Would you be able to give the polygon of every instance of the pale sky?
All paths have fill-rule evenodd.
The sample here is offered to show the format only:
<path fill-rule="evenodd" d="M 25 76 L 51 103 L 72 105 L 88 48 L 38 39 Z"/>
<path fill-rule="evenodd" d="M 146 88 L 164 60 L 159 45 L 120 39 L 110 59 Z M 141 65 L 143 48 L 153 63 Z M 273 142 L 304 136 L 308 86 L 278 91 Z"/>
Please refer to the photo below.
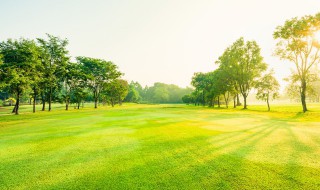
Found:
<path fill-rule="evenodd" d="M 277 79 L 283 84 L 282 79 L 290 74 L 290 68 L 293 64 L 282 61 L 271 55 L 276 45 L 272 35 L 276 27 L 292 17 L 320 13 L 320 0 L 85 0 L 0 0 L 0 42 L 9 38 L 16 38 L 23 37 L 31 39 L 38 37 L 45 37 L 46 32 L 69 40 L 68 48 L 72 57 L 79 56 L 85 56 L 99 58 L 112 61 L 119 66 L 121 72 L 125 73 L 124 79 L 137 81 L 143 85 L 151 85 L 155 82 L 162 82 L 170 84 L 176 84 L 182 87 L 189 86 L 194 72 L 205 72 L 212 71 L 217 67 L 214 63 L 227 47 L 242 36 L 247 40 L 256 40 L 261 48 L 264 59 L 275 71 Z"/>

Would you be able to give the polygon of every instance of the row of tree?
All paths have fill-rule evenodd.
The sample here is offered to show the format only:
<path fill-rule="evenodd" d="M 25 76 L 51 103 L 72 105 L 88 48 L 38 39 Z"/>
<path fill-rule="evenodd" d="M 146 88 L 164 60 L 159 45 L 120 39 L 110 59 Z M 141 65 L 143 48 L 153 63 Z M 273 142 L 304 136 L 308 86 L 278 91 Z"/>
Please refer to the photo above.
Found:
<path fill-rule="evenodd" d="M 18 114 L 21 101 L 28 99 L 30 104 L 33 104 L 33 112 L 35 112 L 37 102 L 41 102 L 42 106 L 42 111 L 46 110 L 46 105 L 48 105 L 48 110 L 51 111 L 53 102 L 65 103 L 66 110 L 68 110 L 70 104 L 75 104 L 78 109 L 83 102 L 94 102 L 94 107 L 97 108 L 99 102 L 112 105 L 119 104 L 121 105 L 123 100 L 128 102 L 157 103 L 182 103 L 181 97 L 191 92 L 190 88 L 181 88 L 175 85 L 170 85 L 156 82 L 153 86 L 142 88 L 138 82 L 131 82 L 129 86 L 127 81 L 120 78 L 122 74 L 119 71 L 116 65 L 111 62 L 100 59 L 77 56 L 75 62 L 70 61 L 67 48 L 68 43 L 67 39 L 63 39 L 48 34 L 46 39 L 38 38 L 36 40 L 20 39 L 13 40 L 9 39 L 0 43 L 0 98 L 8 100 L 10 105 L 15 104 L 12 112 Z"/>
<path fill-rule="evenodd" d="M 234 107 L 240 106 L 239 95 L 242 95 L 244 103 L 244 109 L 247 109 L 247 98 L 251 89 L 256 87 L 257 91 L 257 98 L 265 100 L 268 104 L 268 108 L 270 111 L 269 101 L 271 98 L 275 98 L 278 94 L 279 84 L 272 74 L 272 72 L 262 75 L 267 69 L 267 64 L 263 62 L 263 58 L 260 54 L 260 49 L 258 45 L 255 41 L 249 41 L 245 42 L 243 38 L 240 38 L 229 47 L 225 51 L 218 59 L 216 62 L 219 66 L 216 70 L 206 73 L 195 73 L 192 79 L 192 84 L 195 88 L 195 92 L 182 98 L 185 102 L 213 106 L 217 103 L 219 107 L 223 100 L 227 108 L 231 99 L 234 101 Z"/>
<path fill-rule="evenodd" d="M 229 47 L 225 51 L 216 62 L 219 66 L 217 70 L 207 73 L 195 73 L 192 79 L 192 84 L 195 88 L 194 92 L 183 97 L 184 102 L 214 106 L 216 101 L 220 107 L 220 99 L 223 98 L 227 108 L 230 97 L 234 99 L 234 107 L 240 105 L 239 100 L 239 94 L 243 95 L 244 109 L 247 109 L 247 98 L 251 89 L 255 88 L 257 92 L 256 97 L 266 101 L 268 105 L 270 111 L 269 100 L 278 96 L 279 84 L 270 71 L 266 73 L 267 65 L 263 62 L 263 58 L 260 54 L 260 49 L 258 45 L 255 41 L 249 41 L 245 42 L 243 38 L 240 38 Z M 302 104 L 303 112 L 307 111 L 306 97 L 307 93 L 311 94 L 319 91 L 319 86 L 316 85 L 318 80 L 317 78 L 318 74 L 315 70 L 320 61 L 320 14 L 305 16 L 301 18 L 294 18 L 286 21 L 283 26 L 277 27 L 274 33 L 274 38 L 277 42 L 275 54 L 282 59 L 295 63 L 296 69 L 288 79 L 289 83 L 288 90 L 292 95 L 298 93 Z"/>
<path fill-rule="evenodd" d="M 47 39 L 43 39 L 39 38 L 35 40 L 22 39 L 16 40 L 9 39 L 0 43 L 0 85 L 2 94 L 8 94 L 16 97 L 16 102 L 13 111 L 17 115 L 19 112 L 20 98 L 26 93 L 33 98 L 33 112 L 35 112 L 36 101 L 40 98 L 42 105 L 42 110 L 46 110 L 46 103 L 48 103 L 48 110 L 52 110 L 52 102 L 56 101 L 65 102 L 67 111 L 70 103 L 77 103 L 79 108 L 80 103 L 84 101 L 90 93 L 96 109 L 99 100 L 109 101 L 112 105 L 123 100 L 127 94 L 128 88 L 128 83 L 119 77 L 123 74 L 118 71 L 117 66 L 111 62 L 100 59 L 85 57 L 76 57 L 76 62 L 71 62 L 69 57 L 67 47 L 68 43 L 67 39 L 63 39 L 51 35 L 47 35 Z"/>

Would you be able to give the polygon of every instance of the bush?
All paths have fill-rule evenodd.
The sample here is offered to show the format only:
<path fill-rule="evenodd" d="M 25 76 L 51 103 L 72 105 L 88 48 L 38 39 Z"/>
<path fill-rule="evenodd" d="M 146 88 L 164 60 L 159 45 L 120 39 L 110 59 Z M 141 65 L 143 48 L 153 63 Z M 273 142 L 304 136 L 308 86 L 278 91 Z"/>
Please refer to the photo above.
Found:
<path fill-rule="evenodd" d="M 7 99 L 6 99 L 4 103 L 4 105 L 12 106 L 15 105 L 16 101 L 17 100 L 11 97 Z"/>

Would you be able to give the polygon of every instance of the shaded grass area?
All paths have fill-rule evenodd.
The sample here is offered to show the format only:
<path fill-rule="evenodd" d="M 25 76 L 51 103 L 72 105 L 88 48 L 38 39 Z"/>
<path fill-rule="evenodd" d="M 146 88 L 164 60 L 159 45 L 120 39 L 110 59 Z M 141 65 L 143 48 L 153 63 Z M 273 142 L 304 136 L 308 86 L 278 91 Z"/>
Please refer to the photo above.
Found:
<path fill-rule="evenodd" d="M 300 107 L 294 105 L 289 108 L 275 106 L 272 112 L 265 112 L 263 106 L 249 106 L 250 110 L 231 109 L 212 109 L 200 107 L 177 105 L 126 105 L 112 109 L 103 107 L 96 110 L 89 108 L 81 110 L 71 110 L 66 113 L 58 105 L 56 111 L 50 112 L 28 113 L 29 107 L 23 107 L 22 115 L 4 115 L 0 117 L 0 189 L 138 189 L 299 189 L 320 189 L 320 119 L 320 105 L 311 105 L 313 111 L 303 114 L 299 113 Z"/>

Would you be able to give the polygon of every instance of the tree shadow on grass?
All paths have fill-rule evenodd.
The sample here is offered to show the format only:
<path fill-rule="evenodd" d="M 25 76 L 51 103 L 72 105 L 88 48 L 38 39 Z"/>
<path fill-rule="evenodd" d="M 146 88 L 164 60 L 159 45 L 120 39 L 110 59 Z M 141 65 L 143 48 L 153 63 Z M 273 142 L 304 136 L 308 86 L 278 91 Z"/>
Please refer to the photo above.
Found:
<path fill-rule="evenodd" d="M 160 147 L 154 147 L 154 150 L 150 150 L 150 147 L 140 150 L 140 157 L 134 157 L 133 159 L 143 160 L 142 165 L 134 166 L 122 172 L 111 175 L 101 174 L 101 178 L 97 181 L 105 181 L 105 187 L 112 188 L 140 188 L 144 189 L 165 188 L 180 188 L 184 189 L 210 187 L 235 187 L 230 180 L 240 175 L 237 171 L 241 164 L 240 160 L 238 156 L 222 154 L 214 154 L 225 147 L 225 146 L 213 147 L 208 143 L 208 136 L 198 136 L 198 137 L 173 141 L 166 141 L 161 143 Z M 247 141 L 251 142 L 246 149 L 242 148 L 240 151 L 247 154 L 253 150 L 252 146 L 261 139 L 272 133 L 273 128 L 264 127 L 255 134 L 242 138 L 242 141 Z M 217 179 L 206 181 L 202 181 L 206 178 L 210 177 L 214 172 Z M 227 146 L 239 146 L 241 141 L 237 141 L 226 145 Z M 228 163 L 232 159 L 237 157 L 236 162 Z M 111 184 L 106 181 L 109 181 L 116 181 L 116 183 Z"/>

